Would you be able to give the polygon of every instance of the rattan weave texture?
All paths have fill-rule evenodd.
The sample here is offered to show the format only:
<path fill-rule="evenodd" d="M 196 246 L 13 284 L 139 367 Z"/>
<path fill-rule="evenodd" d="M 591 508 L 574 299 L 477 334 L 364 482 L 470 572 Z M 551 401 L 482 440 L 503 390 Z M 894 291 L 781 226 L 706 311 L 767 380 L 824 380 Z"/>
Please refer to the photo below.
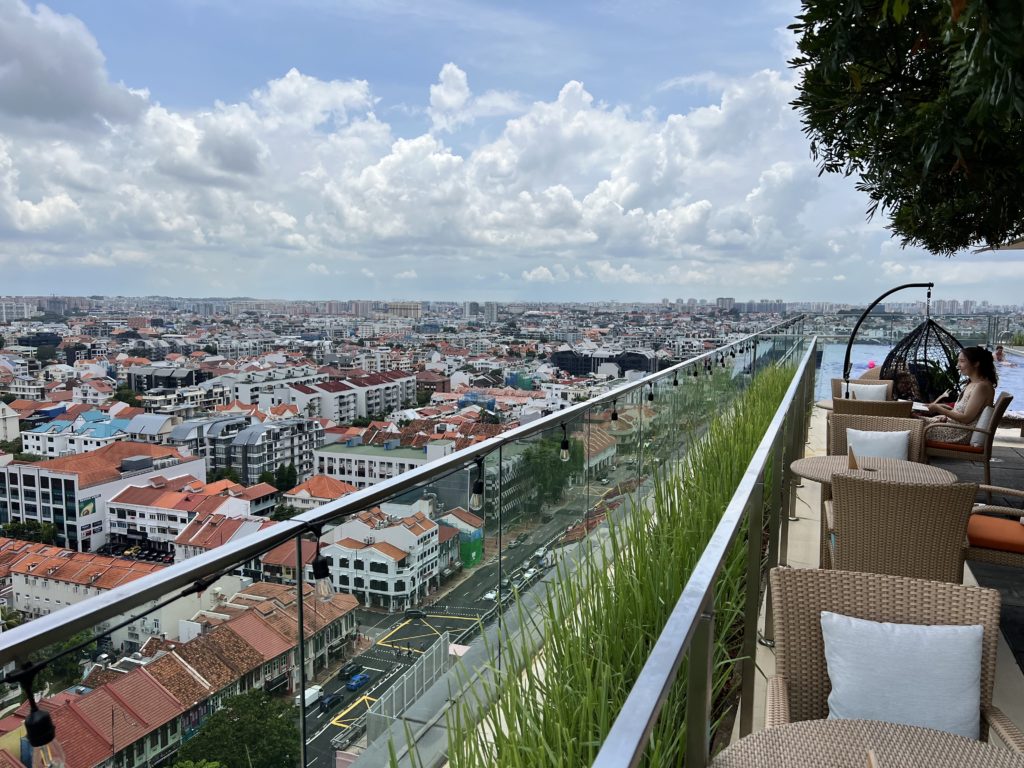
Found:
<path fill-rule="evenodd" d="M 795 721 L 823 719 L 829 715 L 827 701 L 830 690 L 820 624 L 820 612 L 826 610 L 867 620 L 912 624 L 983 625 L 983 641 L 980 700 L 983 712 L 995 710 L 991 705 L 995 674 L 1001 598 L 997 590 L 888 575 L 844 571 L 774 568 L 770 575 L 774 611 L 776 674 L 786 680 L 790 720 Z M 777 723 L 778 716 L 771 712 L 765 719 Z M 982 721 L 982 736 L 987 738 L 987 725 Z"/>
<path fill-rule="evenodd" d="M 875 721 L 853 720 L 817 720 L 790 724 L 759 732 L 739 741 L 719 754 L 711 764 L 715 768 L 866 768 L 868 749 L 874 750 L 879 768 L 1024 768 L 1024 757 L 1001 747 L 974 741 L 955 735 L 928 729 Z"/>
<path fill-rule="evenodd" d="M 873 472 L 849 471 L 833 477 L 831 557 L 832 566 L 838 570 L 871 572 L 957 583 L 962 583 L 964 550 L 967 527 L 978 485 L 965 483 L 949 485 L 913 484 L 878 479 Z"/>

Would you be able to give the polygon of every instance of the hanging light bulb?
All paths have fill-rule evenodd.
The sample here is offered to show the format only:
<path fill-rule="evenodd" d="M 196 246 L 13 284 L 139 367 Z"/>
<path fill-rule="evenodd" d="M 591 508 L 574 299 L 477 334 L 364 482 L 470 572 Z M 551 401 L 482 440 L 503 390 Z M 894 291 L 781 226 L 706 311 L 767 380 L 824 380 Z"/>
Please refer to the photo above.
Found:
<path fill-rule="evenodd" d="M 612 422 L 613 421 L 618 421 L 619 415 L 617 411 L 617 400 L 613 400 L 613 406 L 610 418 Z"/>
<path fill-rule="evenodd" d="M 39 710 L 34 700 L 30 698 L 30 712 L 24 723 L 28 740 L 32 748 L 31 762 L 32 768 L 66 768 L 66 761 L 63 749 L 55 737 L 55 727 L 49 713 L 44 710 Z"/>
<path fill-rule="evenodd" d="M 471 511 L 476 512 L 480 511 L 483 507 L 485 490 L 484 485 L 482 459 L 477 459 L 477 476 L 473 485 L 469 501 L 469 507 Z"/>
<path fill-rule="evenodd" d="M 646 399 L 650 402 L 654 402 L 654 386 L 652 382 L 649 386 L 649 391 Z"/>
<path fill-rule="evenodd" d="M 731 358 L 735 358 L 736 356 L 736 350 L 735 348 L 731 348 L 730 351 L 730 356 Z"/>
<path fill-rule="evenodd" d="M 678 372 L 675 372 L 674 375 L 673 382 L 673 386 L 679 386 Z"/>
<path fill-rule="evenodd" d="M 334 589 L 331 581 L 330 566 L 328 559 L 319 553 L 319 540 L 317 543 L 318 549 L 317 553 L 312 562 L 312 571 L 315 582 L 315 593 L 317 598 L 322 602 L 328 602 L 334 597 Z"/>
<path fill-rule="evenodd" d="M 692 375 L 695 379 L 699 377 L 699 372 L 696 366 L 694 366 L 692 370 Z"/>
<path fill-rule="evenodd" d="M 562 424 L 563 437 L 561 442 L 559 458 L 563 462 L 568 462 L 570 459 L 570 446 L 567 434 L 567 429 L 566 424 Z"/>

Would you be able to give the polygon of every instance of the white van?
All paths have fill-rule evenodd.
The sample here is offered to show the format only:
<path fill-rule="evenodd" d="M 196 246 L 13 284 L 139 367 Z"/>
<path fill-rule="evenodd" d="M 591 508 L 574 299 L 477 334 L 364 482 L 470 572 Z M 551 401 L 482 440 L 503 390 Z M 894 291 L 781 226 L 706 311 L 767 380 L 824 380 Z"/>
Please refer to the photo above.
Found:
<path fill-rule="evenodd" d="M 305 689 L 305 694 L 304 698 L 306 707 L 309 707 L 316 703 L 322 697 L 323 693 L 322 685 L 314 685 Z M 300 696 L 296 694 L 294 702 L 296 707 L 300 705 Z"/>

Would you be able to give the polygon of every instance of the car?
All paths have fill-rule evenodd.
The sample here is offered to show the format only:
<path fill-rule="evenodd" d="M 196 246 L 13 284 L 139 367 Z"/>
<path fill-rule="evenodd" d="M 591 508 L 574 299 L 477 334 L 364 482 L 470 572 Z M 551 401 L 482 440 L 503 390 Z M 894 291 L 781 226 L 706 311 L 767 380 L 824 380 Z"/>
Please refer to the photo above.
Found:
<path fill-rule="evenodd" d="M 600 479 L 600 484 L 604 485 L 608 485 L 610 481 L 609 478 L 605 477 Z"/>
<path fill-rule="evenodd" d="M 528 540 L 529 536 L 526 532 L 520 534 L 516 537 L 516 541 L 520 543 L 524 543 Z"/>
<path fill-rule="evenodd" d="M 542 559 L 546 556 L 548 551 L 547 548 L 542 546 L 535 550 L 532 556 L 538 559 Z"/>
<path fill-rule="evenodd" d="M 522 589 L 526 582 L 522 577 L 514 579 L 511 586 L 513 591 L 518 591 Z"/>
<path fill-rule="evenodd" d="M 527 582 L 533 579 L 540 572 L 534 568 L 529 568 L 524 572 L 523 577 Z"/>
<path fill-rule="evenodd" d="M 362 671 L 363 667 L 361 664 L 354 662 L 349 662 L 343 666 L 337 675 L 338 679 L 344 679 L 346 680 L 350 678 L 354 675 Z"/>
<path fill-rule="evenodd" d="M 421 609 L 407 609 L 404 614 L 406 618 L 413 619 L 424 619 L 427 615 L 425 611 Z"/>
<path fill-rule="evenodd" d="M 498 594 L 497 590 L 492 589 L 484 594 L 483 597 L 484 600 L 494 601 L 498 599 Z"/>
<path fill-rule="evenodd" d="M 324 696 L 319 701 L 319 707 L 322 712 L 326 712 L 328 711 L 342 701 L 343 697 L 341 693 L 332 693 Z"/>
<path fill-rule="evenodd" d="M 502 589 L 506 590 L 510 587 L 511 583 L 511 577 L 506 577 L 501 578 L 500 584 Z"/>
<path fill-rule="evenodd" d="M 515 548 L 519 546 L 521 542 L 517 539 L 508 543 L 507 548 L 510 549 Z"/>
<path fill-rule="evenodd" d="M 355 691 L 359 689 L 369 682 L 369 675 L 364 673 L 359 673 L 352 676 L 346 684 L 346 689 L 350 691 Z"/>

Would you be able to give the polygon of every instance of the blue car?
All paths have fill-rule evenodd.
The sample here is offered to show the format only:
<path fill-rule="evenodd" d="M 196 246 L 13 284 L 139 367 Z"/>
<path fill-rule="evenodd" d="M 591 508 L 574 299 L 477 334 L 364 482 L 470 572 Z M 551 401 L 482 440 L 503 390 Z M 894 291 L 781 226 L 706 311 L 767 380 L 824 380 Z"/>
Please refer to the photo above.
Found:
<path fill-rule="evenodd" d="M 346 689 L 350 691 L 356 691 L 369 681 L 369 675 L 362 673 L 360 673 L 353 676 L 346 684 Z"/>

